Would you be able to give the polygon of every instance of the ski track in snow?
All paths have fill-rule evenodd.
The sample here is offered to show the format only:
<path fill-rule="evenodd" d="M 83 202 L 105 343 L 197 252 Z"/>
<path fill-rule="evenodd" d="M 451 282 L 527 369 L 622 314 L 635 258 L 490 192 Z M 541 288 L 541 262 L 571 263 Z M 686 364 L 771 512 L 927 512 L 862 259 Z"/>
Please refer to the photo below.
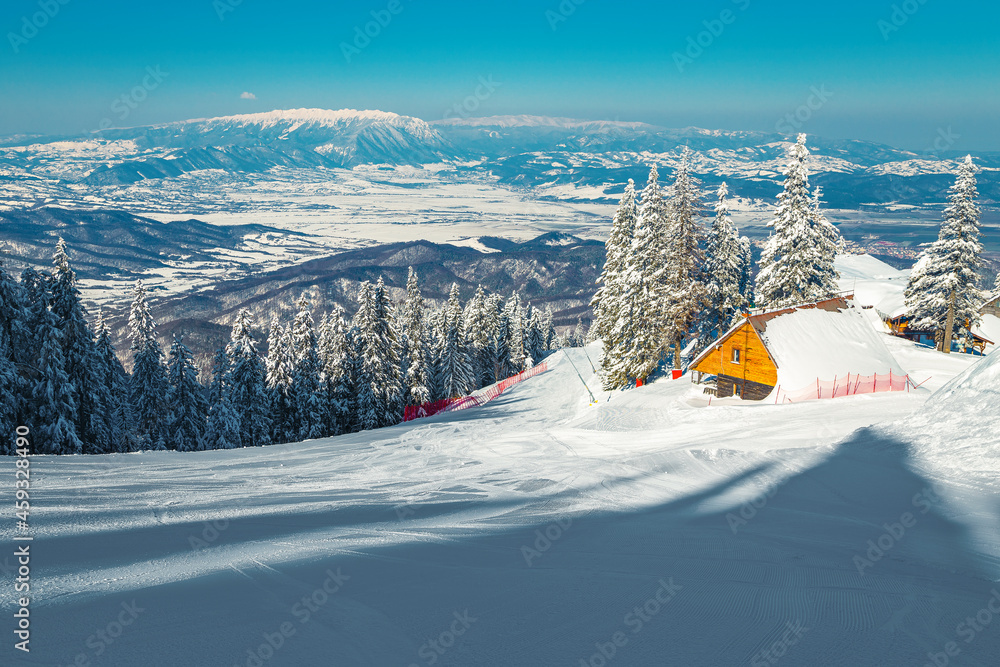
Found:
<path fill-rule="evenodd" d="M 807 628 L 779 661 L 784 665 L 921 665 L 949 641 L 959 642 L 962 665 L 995 665 L 1000 644 L 1000 618 L 965 644 L 955 626 L 985 606 L 1000 575 L 996 468 L 998 437 L 979 428 L 975 444 L 914 417 L 932 392 L 871 395 L 778 406 L 727 399 L 707 408 L 686 378 L 600 397 L 594 406 L 564 355 L 589 369 L 582 349 L 551 356 L 551 370 L 514 387 L 484 407 L 449 413 L 383 430 L 269 448 L 187 454 L 165 452 L 95 457 L 33 457 L 33 651 L 27 659 L 5 642 L 0 664 L 71 664 L 79 653 L 99 665 L 247 665 L 248 656 L 286 621 L 296 630 L 264 665 L 402 665 L 500 665 L 580 665 L 620 630 L 628 637 L 609 665 L 769 665 L 761 653 L 782 642 L 789 622 Z M 903 368 L 940 387 L 974 361 L 890 340 L 890 349 Z M 854 561 L 908 510 L 917 522 L 861 575 Z M 632 609 L 657 595 L 661 579 L 682 586 L 674 598 L 636 630 Z M 145 611 L 108 645 L 92 640 L 132 600 Z M 320 589 L 330 572 L 347 575 L 341 586 L 301 622 L 302 599 Z M 466 610 L 475 621 L 441 653 L 428 647 Z M 935 482 L 945 491 L 925 515 L 911 499 Z M 14 609 L 13 588 L 2 589 L 4 612 Z M 0 530 L 8 540 L 14 535 L 10 521 Z M 586 381 L 595 392 L 600 382 L 589 372 Z M 730 518 L 748 516 L 733 530 Z"/>

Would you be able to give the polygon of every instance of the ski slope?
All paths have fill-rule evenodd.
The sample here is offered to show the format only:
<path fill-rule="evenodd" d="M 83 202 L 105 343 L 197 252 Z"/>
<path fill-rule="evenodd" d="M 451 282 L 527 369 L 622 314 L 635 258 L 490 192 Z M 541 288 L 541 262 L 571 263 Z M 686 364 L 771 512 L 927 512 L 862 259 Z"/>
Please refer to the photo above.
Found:
<path fill-rule="evenodd" d="M 8 639 L 0 650 L 0 664 L 161 666 L 218 665 L 463 665 L 922 665 L 954 641 L 953 665 L 996 665 L 1000 647 L 1000 616 L 977 631 L 957 627 L 987 607 L 1000 575 L 997 392 L 1000 356 L 991 356 L 965 376 L 973 358 L 939 354 L 893 338 L 892 353 L 907 372 L 933 378 L 917 392 L 860 396 L 779 406 L 728 399 L 709 404 L 685 378 L 609 395 L 600 391 L 588 358 L 597 362 L 597 347 L 557 352 L 550 359 L 551 370 L 516 386 L 485 406 L 344 437 L 256 449 L 185 454 L 167 452 L 91 457 L 33 457 L 32 652 L 22 655 Z M 11 586 L 0 597 L 8 620 L 15 603 Z M 574 365 L 598 395 L 593 406 Z M 13 489 L 12 466 L 4 466 L 4 484 Z M 14 535 L 12 519 L 2 526 L 6 541 Z M 887 549 L 866 554 L 881 539 Z"/>

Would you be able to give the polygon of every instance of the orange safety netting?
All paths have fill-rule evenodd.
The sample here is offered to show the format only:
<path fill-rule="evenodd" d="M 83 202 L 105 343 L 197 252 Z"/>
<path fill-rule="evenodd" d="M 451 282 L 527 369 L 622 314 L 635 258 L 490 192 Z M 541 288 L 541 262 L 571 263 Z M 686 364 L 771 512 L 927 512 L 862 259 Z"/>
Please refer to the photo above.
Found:
<path fill-rule="evenodd" d="M 779 386 L 776 391 L 775 403 L 793 403 L 810 400 L 837 398 L 851 395 L 880 393 L 898 391 L 908 391 L 912 384 L 908 375 L 902 376 L 891 372 L 887 374 L 859 375 L 850 374 L 842 378 L 836 378 L 831 381 L 823 381 L 817 378 L 816 383 L 795 391 L 787 391 Z"/>

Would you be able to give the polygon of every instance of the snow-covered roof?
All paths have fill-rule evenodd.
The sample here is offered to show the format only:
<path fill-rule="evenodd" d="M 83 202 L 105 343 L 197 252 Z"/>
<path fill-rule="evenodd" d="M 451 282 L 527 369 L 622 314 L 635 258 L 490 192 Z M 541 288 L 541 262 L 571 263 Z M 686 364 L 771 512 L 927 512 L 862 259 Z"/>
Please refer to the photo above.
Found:
<path fill-rule="evenodd" d="M 972 333 L 985 339 L 993 344 L 1000 343 L 1000 319 L 996 316 L 988 314 L 983 314 L 981 318 L 980 324 L 973 328 Z"/>
<path fill-rule="evenodd" d="M 846 377 L 848 373 L 864 375 L 893 373 L 901 376 L 906 374 L 889 351 L 881 337 L 850 298 L 839 298 L 808 306 L 751 316 L 751 321 L 767 348 L 778 368 L 778 383 L 787 389 L 794 390 L 820 380 L 826 381 Z"/>

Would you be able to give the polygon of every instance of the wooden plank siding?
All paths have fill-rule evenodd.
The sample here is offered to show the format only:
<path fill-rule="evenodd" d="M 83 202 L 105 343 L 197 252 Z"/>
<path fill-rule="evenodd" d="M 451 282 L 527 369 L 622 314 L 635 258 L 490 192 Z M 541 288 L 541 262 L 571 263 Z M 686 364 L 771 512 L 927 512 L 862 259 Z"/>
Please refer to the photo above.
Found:
<path fill-rule="evenodd" d="M 735 329 L 726 337 L 716 343 L 716 348 L 703 357 L 692 369 L 708 375 L 715 375 L 724 380 L 719 382 L 718 397 L 733 396 L 733 381 L 743 381 L 743 393 L 748 398 L 747 393 L 759 394 L 762 387 L 774 387 L 777 383 L 777 368 L 754 326 L 746 320 L 743 325 Z M 739 363 L 734 363 L 733 350 L 739 350 Z"/>

